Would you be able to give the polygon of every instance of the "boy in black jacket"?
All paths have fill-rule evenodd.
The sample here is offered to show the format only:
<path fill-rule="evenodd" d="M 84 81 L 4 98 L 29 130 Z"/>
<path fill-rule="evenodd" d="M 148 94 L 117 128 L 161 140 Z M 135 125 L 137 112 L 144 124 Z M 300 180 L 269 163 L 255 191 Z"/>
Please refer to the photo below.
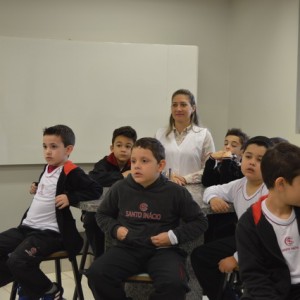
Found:
<path fill-rule="evenodd" d="M 63 288 L 51 282 L 45 274 L 39 268 L 40 262 L 46 257 L 52 253 L 63 249 L 67 250 L 70 257 L 76 256 L 82 248 L 83 241 L 78 232 L 70 210 L 70 205 L 75 206 L 81 201 L 94 199 L 100 197 L 102 190 L 100 186 L 86 175 L 84 171 L 68 160 L 75 143 L 75 136 L 72 130 L 63 124 L 43 129 L 43 152 L 47 164 L 41 176 L 36 193 L 29 208 L 24 215 L 20 225 L 0 233 L 0 287 L 14 280 L 19 283 L 19 300 L 56 299 L 62 299 Z"/>
<path fill-rule="evenodd" d="M 294 145 L 287 143 L 279 143 L 275 147 L 268 150 L 262 158 L 261 168 L 263 179 L 269 190 L 269 194 L 263 197 L 246 211 L 239 220 L 236 232 L 236 237 L 239 260 L 239 268 L 242 280 L 245 288 L 245 292 L 242 299 L 281 300 L 300 300 L 300 254 L 300 148 Z"/>
<path fill-rule="evenodd" d="M 110 147 L 111 153 L 107 156 L 106 156 L 95 164 L 93 170 L 89 172 L 90 177 L 93 179 L 103 187 L 109 187 L 117 181 L 126 177 L 130 172 L 130 157 L 132 148 L 137 138 L 136 130 L 129 126 L 124 126 L 114 130 L 112 138 L 112 144 Z M 95 212 L 83 212 L 82 218 L 87 238 L 93 251 L 95 258 L 103 254 L 104 250 L 104 234 L 97 224 L 95 218 Z"/>
<path fill-rule="evenodd" d="M 188 290 L 185 266 L 186 254 L 180 249 L 178 245 L 199 237 L 207 228 L 207 221 L 196 202 L 192 198 L 190 194 L 185 188 L 169 181 L 161 173 L 165 166 L 165 154 L 164 149 L 160 142 L 153 138 L 141 138 L 133 146 L 131 158 L 131 173 L 123 180 L 119 181 L 113 185 L 106 195 L 97 212 L 96 219 L 102 230 L 116 240 L 116 246 L 112 247 L 100 257 L 94 261 L 87 273 L 89 285 L 96 300 L 104 299 L 119 300 L 127 299 L 122 286 L 122 281 L 129 276 L 143 272 L 148 272 L 154 282 L 155 290 L 149 299 L 162 300 L 168 299 L 177 300 L 185 299 L 185 295 Z"/>
<path fill-rule="evenodd" d="M 233 128 L 228 130 L 225 136 L 224 142 L 224 146 L 222 150 L 217 152 L 211 153 L 209 158 L 206 162 L 202 177 L 202 182 L 203 186 L 208 187 L 213 185 L 224 184 L 229 182 L 243 177 L 244 176 L 241 171 L 240 163 L 242 155 L 242 151 L 244 146 L 249 138 L 242 130 L 237 128 Z"/>
<path fill-rule="evenodd" d="M 236 128 L 230 128 L 225 135 L 223 150 L 219 151 L 210 154 L 210 156 L 206 162 L 202 178 L 202 182 L 203 186 L 208 187 L 215 185 L 227 183 L 240 178 L 245 177 L 241 171 L 241 160 L 243 148 L 250 137 L 240 129 Z M 225 214 L 211 214 L 207 216 L 209 224 L 208 229 L 204 234 L 205 243 L 227 236 L 234 235 L 237 221 L 236 213 L 227 213 Z"/>

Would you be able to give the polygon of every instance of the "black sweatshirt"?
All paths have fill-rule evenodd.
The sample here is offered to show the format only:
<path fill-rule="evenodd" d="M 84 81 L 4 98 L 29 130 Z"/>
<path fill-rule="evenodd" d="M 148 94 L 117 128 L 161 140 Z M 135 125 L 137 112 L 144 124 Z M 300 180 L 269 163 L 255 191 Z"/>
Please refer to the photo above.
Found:
<path fill-rule="evenodd" d="M 207 220 L 197 203 L 193 200 L 191 195 L 185 188 L 170 181 L 162 175 L 153 183 L 149 186 L 145 188 L 134 181 L 130 174 L 126 179 L 121 180 L 114 184 L 108 192 L 98 209 L 96 216 L 97 223 L 104 232 L 108 233 L 114 238 L 116 238 L 116 231 L 121 226 L 125 226 L 129 231 L 124 241 L 118 241 L 118 245 L 123 245 L 137 247 L 144 247 L 151 248 L 155 247 L 151 242 L 150 237 L 163 232 L 173 231 L 177 238 L 179 244 L 198 238 L 207 228 Z"/>

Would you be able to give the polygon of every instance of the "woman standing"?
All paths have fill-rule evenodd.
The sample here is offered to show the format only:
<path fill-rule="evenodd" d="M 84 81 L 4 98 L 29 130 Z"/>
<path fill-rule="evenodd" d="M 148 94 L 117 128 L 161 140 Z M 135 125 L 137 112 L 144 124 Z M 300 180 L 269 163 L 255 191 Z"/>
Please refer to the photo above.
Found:
<path fill-rule="evenodd" d="M 192 93 L 189 90 L 181 89 L 175 92 L 172 96 L 171 113 L 168 127 L 159 129 L 156 134 L 156 138 L 162 143 L 165 148 L 166 154 L 166 170 L 167 174 L 171 174 L 171 180 L 181 185 L 201 182 L 202 175 L 206 160 L 211 152 L 215 151 L 214 143 L 211 135 L 207 128 L 203 128 L 199 126 L 198 115 L 197 115 L 195 99 Z"/>

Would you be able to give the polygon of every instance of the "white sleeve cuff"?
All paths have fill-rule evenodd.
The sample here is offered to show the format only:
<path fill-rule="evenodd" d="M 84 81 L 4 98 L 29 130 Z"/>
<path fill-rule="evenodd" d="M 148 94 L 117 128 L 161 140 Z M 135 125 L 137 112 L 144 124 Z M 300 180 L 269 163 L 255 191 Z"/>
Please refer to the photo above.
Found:
<path fill-rule="evenodd" d="M 169 230 L 168 232 L 168 236 L 172 245 L 174 245 L 178 244 L 178 240 L 176 236 L 173 231 L 174 230 Z"/>

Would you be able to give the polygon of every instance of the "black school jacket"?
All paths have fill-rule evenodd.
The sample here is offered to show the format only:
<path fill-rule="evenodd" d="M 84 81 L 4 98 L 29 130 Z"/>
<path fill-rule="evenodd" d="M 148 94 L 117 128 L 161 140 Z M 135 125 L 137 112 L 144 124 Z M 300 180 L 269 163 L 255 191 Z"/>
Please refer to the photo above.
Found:
<path fill-rule="evenodd" d="M 260 200 L 251 206 L 242 216 L 239 220 L 236 232 L 236 236 L 239 261 L 239 268 L 242 280 L 244 283 L 246 291 L 242 299 L 277 300 L 289 300 L 288 296 L 291 286 L 290 272 L 278 244 L 276 235 L 272 226 L 265 217 L 262 212 L 261 203 L 265 200 L 267 196 L 263 196 Z M 300 207 L 294 207 L 298 224 L 298 231 L 300 227 Z"/>
<path fill-rule="evenodd" d="M 56 195 L 65 194 L 67 195 L 70 205 L 62 209 L 56 208 L 56 214 L 58 226 L 63 239 L 64 248 L 68 253 L 71 258 L 76 256 L 80 251 L 83 245 L 83 241 L 76 227 L 75 219 L 73 217 L 69 206 L 77 206 L 80 201 L 85 201 L 97 199 L 102 195 L 102 188 L 81 169 L 70 161 L 67 161 L 64 166 L 57 183 Z M 40 177 L 45 173 L 46 165 Z M 27 214 L 27 209 L 22 219 L 23 220 Z"/>

